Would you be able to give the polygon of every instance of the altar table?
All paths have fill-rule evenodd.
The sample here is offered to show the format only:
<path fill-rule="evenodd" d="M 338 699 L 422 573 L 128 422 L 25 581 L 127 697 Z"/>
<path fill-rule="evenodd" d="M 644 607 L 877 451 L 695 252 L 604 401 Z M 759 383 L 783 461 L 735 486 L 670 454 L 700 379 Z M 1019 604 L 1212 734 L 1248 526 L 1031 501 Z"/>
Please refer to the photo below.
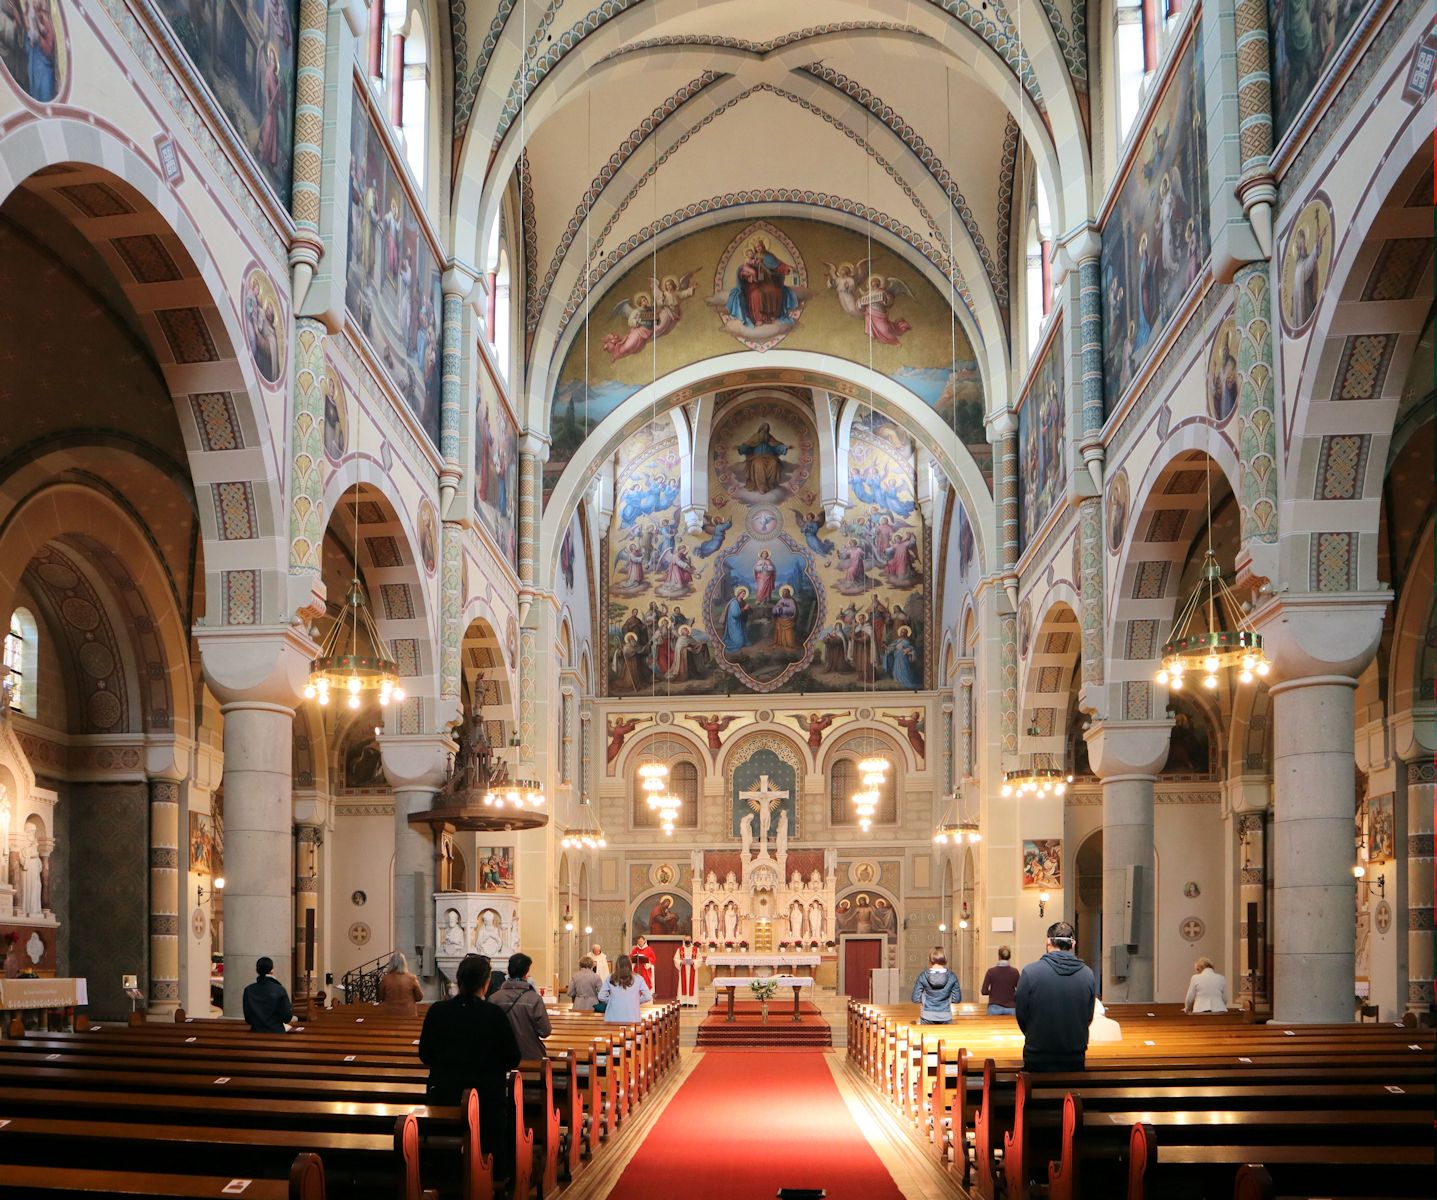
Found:
<path fill-rule="evenodd" d="M 801 1021 L 800 999 L 803 988 L 815 986 L 812 977 L 794 976 L 772 976 L 766 977 L 749 976 L 728 978 L 714 981 L 714 987 L 717 992 L 728 991 L 728 998 L 726 1022 L 735 1022 L 734 1008 L 736 990 L 741 987 L 748 988 L 753 982 L 772 982 L 780 988 L 792 988 L 794 993 L 793 1010 L 793 1018 L 795 1022 Z"/>
<path fill-rule="evenodd" d="M 816 968 L 822 961 L 822 956 L 816 952 L 769 953 L 731 952 L 709 952 L 704 959 L 705 964 L 714 970 L 717 984 L 719 970 L 727 970 L 730 974 L 723 977 L 726 981 L 737 968 Z"/>
<path fill-rule="evenodd" d="M 45 978 L 29 979 L 0 979 L 0 1010 L 60 1009 L 86 1005 L 88 1001 L 86 978 Z"/>

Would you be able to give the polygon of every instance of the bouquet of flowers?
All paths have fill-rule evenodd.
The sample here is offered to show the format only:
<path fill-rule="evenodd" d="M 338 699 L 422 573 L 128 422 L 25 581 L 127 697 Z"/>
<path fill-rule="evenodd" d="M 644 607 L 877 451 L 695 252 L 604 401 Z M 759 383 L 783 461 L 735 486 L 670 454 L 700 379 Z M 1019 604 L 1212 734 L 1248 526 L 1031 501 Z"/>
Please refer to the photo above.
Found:
<path fill-rule="evenodd" d="M 746 952 L 749 948 L 749 944 L 746 940 L 742 940 L 739 944 L 739 950 Z"/>
<path fill-rule="evenodd" d="M 756 979 L 748 985 L 755 998 L 760 1001 L 766 1002 L 774 997 L 778 989 L 777 983 L 770 979 Z"/>

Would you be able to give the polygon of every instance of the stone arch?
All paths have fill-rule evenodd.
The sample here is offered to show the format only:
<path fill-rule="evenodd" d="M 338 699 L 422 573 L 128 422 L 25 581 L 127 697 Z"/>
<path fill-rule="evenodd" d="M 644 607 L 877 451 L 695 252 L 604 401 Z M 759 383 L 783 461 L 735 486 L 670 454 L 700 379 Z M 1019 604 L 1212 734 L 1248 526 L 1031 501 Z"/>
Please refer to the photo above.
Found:
<path fill-rule="evenodd" d="M 826 388 L 840 395 L 862 395 L 863 401 L 896 421 L 919 445 L 927 448 L 973 519 L 976 556 L 980 571 L 997 560 L 991 532 L 995 527 L 994 502 L 979 465 L 946 422 L 920 398 L 885 375 L 828 355 L 778 348 L 765 353 L 745 352 L 724 355 L 720 371 L 711 359 L 681 367 L 630 396 L 593 429 L 563 471 L 546 503 L 538 542 L 549 549 L 539 562 L 542 586 L 552 586 L 564 531 L 595 477 L 632 432 L 654 418 L 657 405 L 665 411 L 719 390 L 733 373 L 796 372 L 806 386 Z M 834 382 L 818 382 L 823 376 Z"/>
<path fill-rule="evenodd" d="M 1430 133 L 1437 118 L 1437 98 L 1430 91 L 1422 105 L 1391 110 L 1403 90 L 1389 78 L 1408 71 L 1408 55 L 1394 48 L 1380 79 L 1386 94 L 1373 105 L 1370 128 L 1393 131 L 1387 139 L 1355 139 L 1333 163 L 1332 189 L 1350 190 L 1345 180 L 1365 181 L 1353 210 L 1340 216 L 1341 236 L 1334 233 L 1330 272 L 1308 337 L 1281 393 L 1294 398 L 1280 451 L 1284 464 L 1280 497 L 1283 579 L 1296 590 L 1321 593 L 1377 589 L 1378 585 L 1378 537 L 1383 479 L 1402 387 L 1429 312 L 1432 292 L 1432 206 Z M 1275 275 L 1281 281 L 1293 227 L 1307 203 L 1321 194 L 1315 188 L 1299 203 L 1286 203 L 1287 227 L 1278 229 Z M 1279 288 L 1272 297 L 1276 316 L 1283 307 Z"/>
<path fill-rule="evenodd" d="M 1023 671 L 1020 701 L 1022 715 L 1021 746 L 1034 756 L 1035 766 L 1065 767 L 1069 704 L 1081 646 L 1081 632 L 1077 613 L 1078 601 L 1070 586 L 1056 583 L 1040 602 L 1040 615 L 1031 634 Z"/>
<path fill-rule="evenodd" d="M 625 781 L 626 787 L 632 783 L 638 766 L 646 752 L 650 752 L 655 741 L 667 739 L 683 747 L 682 751 L 678 751 L 698 765 L 700 788 L 710 772 L 711 759 L 705 742 L 695 732 L 684 726 L 676 724 L 661 725 L 651 724 L 642 727 L 625 744 L 614 767 L 613 775 Z"/>
<path fill-rule="evenodd" d="M 311 791 L 319 795 L 333 795 L 337 789 L 339 777 L 332 770 L 329 734 L 326 730 L 320 708 L 316 705 L 305 704 L 296 709 L 292 731 L 292 781 L 295 791 Z"/>
<path fill-rule="evenodd" d="M 80 483 L 63 481 L 38 487 L 0 521 L 0 613 L 10 614 L 23 579 L 33 562 L 47 553 L 65 557 L 68 563 L 55 562 L 50 584 L 42 583 L 44 571 L 34 577 L 55 604 L 50 627 L 54 630 L 73 624 L 64 620 L 67 574 L 94 594 L 84 602 L 93 606 L 98 599 L 109 613 L 96 629 L 122 618 L 122 638 L 114 636 L 109 652 L 124 654 L 139 704 L 135 711 L 101 723 L 101 731 L 113 731 L 121 725 L 148 732 L 190 734 L 195 709 L 188 640 L 183 631 L 182 608 L 159 556 L 131 517 L 111 496 Z"/>
<path fill-rule="evenodd" d="M 1386 707 L 1389 718 L 1411 713 L 1425 703 L 1430 705 L 1434 697 L 1423 692 L 1431 680 L 1424 674 L 1430 667 L 1434 650 L 1430 640 L 1437 627 L 1437 602 L 1434 598 L 1434 575 L 1437 571 L 1437 556 L 1434 552 L 1434 539 L 1437 535 L 1437 524 L 1429 519 L 1412 558 L 1412 568 L 1404 582 L 1394 617 L 1387 685 Z"/>
<path fill-rule="evenodd" d="M 911 746 L 891 729 L 873 722 L 859 721 L 841 728 L 837 734 L 827 739 L 816 757 L 815 770 L 825 776 L 830 775 L 835 760 L 840 757 L 849 757 L 857 753 L 860 758 L 875 753 L 885 753 L 901 771 L 895 781 L 901 785 L 904 774 L 917 774 L 922 769 Z"/>
<path fill-rule="evenodd" d="M 170 389 L 194 481 L 206 566 L 204 619 L 211 625 L 276 624 L 289 616 L 284 585 L 288 523 L 281 484 L 287 472 L 271 433 L 270 403 L 252 356 L 247 350 L 242 318 L 235 300 L 243 281 L 226 281 L 197 221 L 141 150 L 122 135 L 95 122 L 61 118 L 15 126 L 0 135 L 0 204 L 22 186 L 50 205 L 92 245 L 122 286 Z M 252 543 L 245 556 L 254 566 L 231 569 L 219 565 L 234 559 L 232 542 Z M 268 273 L 283 306 L 288 292 L 282 268 Z"/>
<path fill-rule="evenodd" d="M 1111 720 L 1150 720 L 1162 716 L 1168 689 L 1153 682 L 1161 657 L 1161 648 L 1178 610 L 1180 584 L 1194 538 L 1206 522 L 1205 494 L 1209 472 L 1215 473 L 1234 495 L 1238 494 L 1238 465 L 1232 448 L 1221 434 L 1207 426 L 1190 424 L 1176 431 L 1156 454 L 1132 495 L 1122 530 L 1115 530 L 1108 519 L 1104 523 L 1109 542 L 1105 552 L 1111 557 L 1115 532 L 1123 538 L 1116 567 L 1112 572 L 1111 615 L 1107 632 L 1106 717 Z M 1116 474 L 1110 475 L 1105 503 L 1110 517 L 1117 482 Z"/>
<path fill-rule="evenodd" d="M 461 691 L 469 700 L 471 710 L 478 711 L 485 722 L 491 744 L 496 748 L 504 747 L 518 728 L 518 719 L 511 673 L 504 646 L 497 631 L 492 613 L 481 600 L 473 599 L 464 611 L 465 631 L 461 640 Z"/>
<path fill-rule="evenodd" d="M 327 478 L 324 494 L 324 509 L 328 517 L 326 538 L 340 531 L 342 543 L 349 545 L 379 632 L 394 656 L 408 698 L 399 706 L 396 732 L 410 734 L 430 732 L 438 725 L 436 637 L 416 519 L 393 498 L 395 486 L 378 462 L 353 456 Z M 331 611 L 344 600 L 342 595 L 329 597 Z"/>

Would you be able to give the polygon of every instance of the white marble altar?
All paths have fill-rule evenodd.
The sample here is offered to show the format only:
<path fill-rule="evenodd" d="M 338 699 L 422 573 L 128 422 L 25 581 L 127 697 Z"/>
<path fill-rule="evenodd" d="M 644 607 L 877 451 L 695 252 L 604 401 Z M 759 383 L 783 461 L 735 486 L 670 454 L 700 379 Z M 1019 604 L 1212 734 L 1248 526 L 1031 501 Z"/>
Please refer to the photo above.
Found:
<path fill-rule="evenodd" d="M 721 952 L 707 954 L 703 962 L 715 971 L 714 980 L 716 985 L 721 977 L 726 982 L 741 968 L 750 969 L 753 977 L 762 978 L 772 978 L 779 974 L 795 976 L 806 967 L 810 973 L 822 962 L 822 955 L 817 953 L 762 954 L 758 953 L 734 953 Z"/>
<path fill-rule="evenodd" d="M 0 920 L 11 926 L 58 927 L 51 899 L 52 882 L 50 866 L 56 843 L 54 811 L 59 799 L 54 791 L 36 786 L 34 774 L 15 734 L 7 705 L 0 704 Z"/>

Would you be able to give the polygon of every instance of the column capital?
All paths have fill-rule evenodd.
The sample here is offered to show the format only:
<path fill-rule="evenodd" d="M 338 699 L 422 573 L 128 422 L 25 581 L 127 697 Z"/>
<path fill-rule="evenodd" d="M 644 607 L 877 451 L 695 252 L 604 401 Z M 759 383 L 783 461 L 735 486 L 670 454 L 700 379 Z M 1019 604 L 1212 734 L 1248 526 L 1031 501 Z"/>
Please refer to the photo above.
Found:
<path fill-rule="evenodd" d="M 438 790 L 448 777 L 450 757 L 457 748 L 453 740 L 446 734 L 412 735 L 386 735 L 379 739 L 384 770 L 395 790 Z"/>
<path fill-rule="evenodd" d="M 1426 703 L 1396 714 L 1390 720 L 1393 755 L 1406 763 L 1429 762 L 1437 751 L 1437 705 Z"/>
<path fill-rule="evenodd" d="M 1089 747 L 1089 760 L 1095 774 L 1105 782 L 1122 777 L 1154 780 L 1167 759 L 1173 720 L 1153 721 L 1093 721 L 1083 735 Z"/>
<path fill-rule="evenodd" d="M 1057 257 L 1067 270 L 1073 270 L 1085 261 L 1101 259 L 1101 235 L 1096 223 L 1085 222 L 1058 236 L 1055 240 Z"/>
<path fill-rule="evenodd" d="M 455 260 L 449 260 L 441 278 L 442 294 L 447 298 L 451 296 L 456 297 L 462 302 L 468 299 L 479 277 L 479 272 L 471 266 Z"/>
<path fill-rule="evenodd" d="M 377 4 L 380 0 L 329 0 L 329 12 L 341 12 L 353 36 L 358 37 L 366 30 L 369 8 L 372 2 Z"/>
<path fill-rule="evenodd" d="M 147 778 L 153 781 L 181 783 L 189 777 L 195 743 L 186 738 L 171 736 L 147 736 L 145 744 L 145 770 Z"/>
<path fill-rule="evenodd" d="M 551 444 L 551 439 L 542 433 L 532 429 L 526 429 L 518 439 L 519 454 L 537 458 L 542 462 L 546 462 L 549 456 Z"/>
<path fill-rule="evenodd" d="M 1005 408 L 989 415 L 985 420 L 988 441 L 990 445 L 996 445 L 1009 436 L 1016 435 L 1018 429 L 1016 414 L 1009 409 Z"/>
<path fill-rule="evenodd" d="M 1344 676 L 1355 680 L 1368 665 L 1379 644 L 1384 616 L 1394 596 L 1390 592 L 1281 594 L 1251 614 L 1254 625 L 1264 638 L 1264 650 L 1273 664 L 1272 677 L 1274 684 L 1315 677 Z"/>
<path fill-rule="evenodd" d="M 263 704 L 293 709 L 299 702 L 318 648 L 300 625 L 286 626 L 228 627 L 216 629 L 195 629 L 205 681 L 223 705 Z"/>

